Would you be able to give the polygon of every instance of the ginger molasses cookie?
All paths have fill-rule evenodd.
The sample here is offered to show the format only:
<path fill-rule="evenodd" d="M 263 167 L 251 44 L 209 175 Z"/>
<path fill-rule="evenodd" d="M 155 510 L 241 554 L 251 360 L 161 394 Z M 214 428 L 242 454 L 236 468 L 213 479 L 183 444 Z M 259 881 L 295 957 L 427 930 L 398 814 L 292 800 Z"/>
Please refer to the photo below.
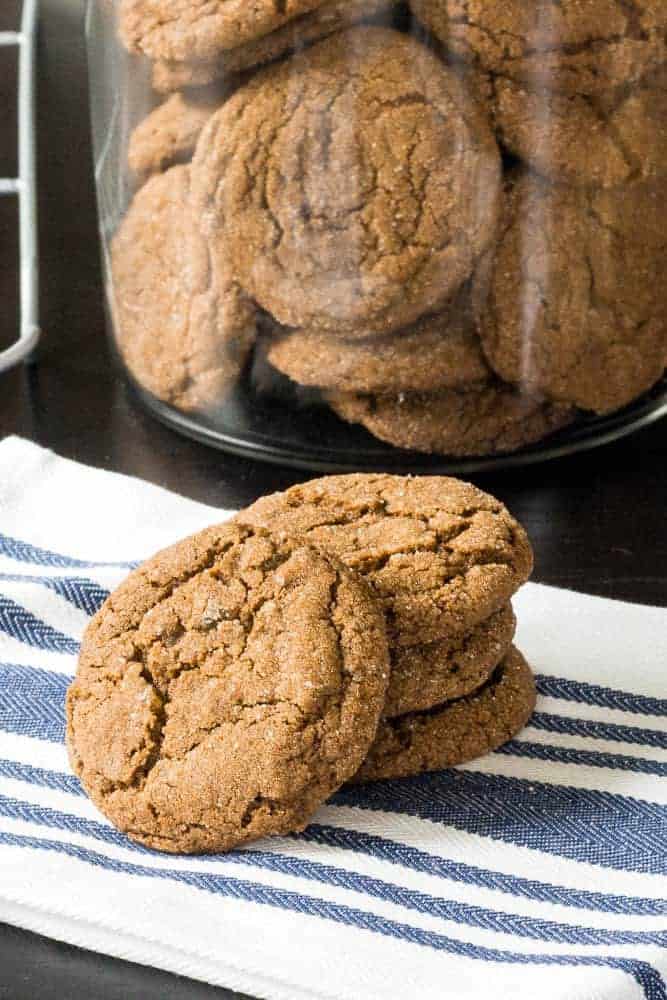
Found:
<path fill-rule="evenodd" d="M 193 194 L 215 254 L 229 260 L 244 290 L 284 326 L 322 330 L 346 338 L 393 331 L 440 307 L 462 284 L 495 234 L 499 194 L 500 160 L 495 140 L 481 110 L 433 53 L 406 35 L 381 28 L 356 28 L 335 35 L 292 58 L 263 69 L 233 95 L 207 125 L 199 140 L 193 163 Z"/>
<path fill-rule="evenodd" d="M 470 457 L 512 452 L 536 442 L 572 422 L 576 415 L 572 406 L 548 402 L 520 393 L 513 387 L 489 380 L 485 385 L 460 389 L 447 389 L 432 393 L 403 393 L 388 395 L 329 393 L 327 399 L 336 413 L 349 422 L 361 424 L 376 437 L 397 447 L 418 451 L 460 457 Z"/>
<path fill-rule="evenodd" d="M 319 331 L 299 330 L 279 334 L 268 341 L 267 358 L 272 365 L 298 383 L 344 392 L 399 392 L 410 389 L 427 391 L 443 387 L 460 387 L 482 382 L 487 378 L 489 369 L 484 357 L 472 314 L 470 291 L 467 286 L 446 308 L 437 313 L 420 318 L 410 327 L 385 336 L 353 340 L 344 340 Z"/>
<path fill-rule="evenodd" d="M 221 852 L 254 838 L 303 828 L 318 805 L 358 768 L 374 736 L 389 674 L 384 618 L 366 585 L 344 567 L 306 545 L 235 523 L 209 528 L 161 552 L 134 571 L 103 605 L 84 635 L 77 675 L 67 695 L 67 740 L 71 763 L 92 800 L 116 826 L 146 846 L 173 852 Z"/>
<path fill-rule="evenodd" d="M 485 279 L 479 307 L 482 343 L 489 362 L 501 378 L 564 403 L 600 413 L 616 411 L 650 388 L 662 375 L 667 344 L 666 288 L 667 235 L 664 225 L 667 202 L 667 178 L 603 190 L 552 184 L 526 171 L 510 184 L 504 226 L 493 261 L 490 287 Z"/>
<path fill-rule="evenodd" d="M 132 171 L 142 178 L 162 172 L 172 165 L 189 162 L 193 155 L 197 140 L 206 123 L 223 101 L 219 92 L 206 90 L 201 94 L 195 91 L 187 94 L 174 93 L 137 125 L 131 134 L 128 151 L 128 162 Z"/>
<path fill-rule="evenodd" d="M 325 0 L 315 8 L 294 18 L 283 26 L 259 38 L 227 50 L 218 57 L 211 60 L 182 61 L 161 59 L 154 63 L 152 79 L 154 89 L 160 92 L 168 92 L 186 87 L 201 86 L 274 60 L 290 52 L 297 50 L 362 20 L 367 21 L 390 10 L 397 0 Z"/>
<path fill-rule="evenodd" d="M 223 274 L 211 260 L 189 205 L 189 166 L 176 166 L 149 179 L 136 195 L 112 243 L 113 308 L 119 348 L 132 375 L 144 387 L 160 399 L 187 410 L 204 409 L 222 402 L 240 375 L 255 338 L 255 309 L 233 280 Z"/>
<path fill-rule="evenodd" d="M 381 721 L 376 739 L 364 763 L 353 779 L 355 783 L 375 780 L 405 777 L 458 765 L 489 753 L 511 739 L 526 725 L 535 707 L 536 693 L 533 675 L 521 653 L 513 647 L 486 683 L 478 691 L 458 700 L 427 710 Z"/>
<path fill-rule="evenodd" d="M 631 180 L 667 175 L 667 68 L 663 67 L 636 84 L 619 88 L 607 96 L 567 96 L 544 88 L 536 89 L 509 79 L 494 78 L 493 86 L 492 109 L 499 136 L 505 146 L 543 175 L 553 180 L 593 186 L 617 186 Z"/>
<path fill-rule="evenodd" d="M 122 40 L 130 51 L 144 54 L 154 59 L 181 60 L 213 59 L 224 52 L 262 37 L 288 23 L 291 19 L 317 7 L 323 0 L 255 0 L 251 3 L 243 0 L 142 0 L 121 0 L 119 14 L 119 29 Z"/>
<path fill-rule="evenodd" d="M 414 13 L 455 56 L 479 64 L 484 70 L 522 82 L 532 89 L 542 86 L 569 94 L 598 94 L 612 91 L 619 86 L 635 82 L 666 60 L 667 3 L 663 0 L 537 0 L 409 0 Z"/>
<path fill-rule="evenodd" d="M 377 474 L 354 474 L 320 478 L 260 499 L 239 515 L 242 520 L 304 539 L 339 558 L 366 578 L 386 610 L 391 641 L 395 645 L 416 645 L 467 633 L 504 606 L 532 571 L 532 550 L 525 532 L 500 501 L 469 484 L 447 477 L 407 477 Z"/>
<path fill-rule="evenodd" d="M 516 621 L 510 603 L 470 631 L 462 635 L 417 646 L 394 647 L 390 652 L 391 662 L 390 680 L 383 713 L 387 718 L 426 709 L 466 695 L 476 690 L 486 681 L 510 648 L 516 627 Z"/>

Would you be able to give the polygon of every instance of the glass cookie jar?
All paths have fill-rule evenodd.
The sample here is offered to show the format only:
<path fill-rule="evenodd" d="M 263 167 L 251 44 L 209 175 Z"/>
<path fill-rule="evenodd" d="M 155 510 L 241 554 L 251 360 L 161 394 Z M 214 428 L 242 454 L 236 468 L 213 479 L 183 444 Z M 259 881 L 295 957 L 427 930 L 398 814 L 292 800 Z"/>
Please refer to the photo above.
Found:
<path fill-rule="evenodd" d="M 465 470 L 537 460 L 604 443 L 667 413 L 667 1 L 619 0 L 410 0 L 291 0 L 279 5 L 267 0 L 89 0 L 87 19 L 96 174 L 111 335 L 121 363 L 143 401 L 159 418 L 187 434 L 232 451 L 314 469 Z"/>

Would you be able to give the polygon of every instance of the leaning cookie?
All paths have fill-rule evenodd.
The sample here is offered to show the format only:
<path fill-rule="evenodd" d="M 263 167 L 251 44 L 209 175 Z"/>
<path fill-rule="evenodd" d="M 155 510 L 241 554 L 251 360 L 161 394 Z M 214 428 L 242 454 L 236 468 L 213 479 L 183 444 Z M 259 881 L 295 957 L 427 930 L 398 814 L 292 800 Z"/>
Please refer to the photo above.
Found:
<path fill-rule="evenodd" d="M 489 753 L 511 739 L 526 725 L 535 707 L 536 694 L 533 674 L 521 653 L 514 646 L 483 687 L 471 695 L 424 712 L 410 714 L 381 721 L 376 738 L 365 761 L 353 779 L 354 783 L 405 777 L 458 765 Z"/>
<path fill-rule="evenodd" d="M 111 245 L 112 286 L 111 301 L 119 350 L 131 374 L 139 384 L 160 399 L 186 410 L 204 410 L 222 402 L 238 379 L 252 348 L 256 330 L 255 309 L 233 280 L 213 262 L 189 205 L 189 166 L 177 166 L 148 180 L 136 195 Z"/>
<path fill-rule="evenodd" d="M 407 477 L 378 474 L 352 474 L 320 478 L 262 498 L 239 514 L 244 521 L 304 539 L 336 557 L 364 576 L 385 609 L 392 645 L 413 646 L 466 634 L 503 607 L 532 572 L 532 550 L 525 531 L 498 500 L 467 483 L 448 477 Z"/>
<path fill-rule="evenodd" d="M 483 112 L 432 52 L 404 34 L 380 28 L 355 28 L 337 34 L 299 54 L 258 72 L 221 107 L 200 136 L 192 166 L 193 196 L 214 255 L 229 262 L 243 289 L 283 326 L 322 330 L 347 339 L 392 332 L 441 307 L 460 288 L 495 235 L 501 190 L 499 151 Z"/>
<path fill-rule="evenodd" d="M 663 1 L 638 3 L 626 0 L 526 0 L 409 0 L 412 10 L 454 56 L 480 66 L 484 71 L 520 82 L 532 89 L 542 86 L 569 95 L 590 95 L 610 93 L 620 86 L 635 83 L 666 60 L 667 5 Z"/>
<path fill-rule="evenodd" d="M 172 853 L 226 851 L 253 838 L 303 829 L 315 809 L 359 767 L 375 734 L 388 679 L 388 655 L 383 615 L 363 582 L 353 573 L 308 546 L 237 524 L 209 528 L 165 550 L 137 568 L 103 605 L 85 632 L 76 678 L 67 694 L 67 743 L 72 766 L 92 800 L 117 827 L 142 844 Z"/>
<path fill-rule="evenodd" d="M 391 664 L 390 680 L 383 715 L 392 717 L 426 709 L 464 696 L 478 689 L 489 677 L 510 648 L 516 627 L 516 621 L 511 605 L 507 605 L 467 633 L 423 645 L 393 647 L 390 652 Z"/>
<path fill-rule="evenodd" d="M 186 87 L 202 86 L 273 61 L 291 52 L 297 51 L 342 29 L 363 21 L 367 21 L 387 12 L 396 4 L 396 0 L 325 0 L 316 8 L 294 18 L 283 26 L 262 37 L 238 46 L 211 60 L 183 61 L 160 59 L 154 63 L 152 77 L 153 88 L 159 92 L 169 92 Z"/>
<path fill-rule="evenodd" d="M 209 119 L 222 102 L 223 98 L 221 92 L 208 89 L 201 92 L 175 93 L 155 109 L 135 127 L 130 137 L 128 149 L 128 166 L 139 178 L 144 179 L 153 174 L 163 172 L 170 166 L 189 162 L 192 158 L 198 137 Z"/>
<path fill-rule="evenodd" d="M 490 104 L 500 140 L 511 151 L 547 178 L 568 183 L 608 187 L 618 186 L 632 179 L 649 179 L 667 174 L 667 70 L 664 66 L 632 87 L 625 86 L 604 97 L 566 96 L 547 88 L 537 88 L 505 78 L 496 78 L 492 83 Z"/>
<path fill-rule="evenodd" d="M 354 340 L 344 340 L 319 331 L 299 330 L 279 334 L 270 339 L 266 348 L 268 362 L 299 384 L 346 392 L 386 393 L 416 390 L 428 391 L 439 388 L 467 386 L 482 382 L 488 377 L 488 366 L 484 357 L 472 314 L 470 290 L 467 285 L 444 310 L 421 318 L 409 327 L 386 336 Z"/>
<path fill-rule="evenodd" d="M 667 345 L 667 318 L 665 312 L 665 289 L 667 281 L 667 234 L 664 223 L 667 207 L 667 177 L 602 190 L 550 183 L 529 172 L 521 172 L 510 180 L 502 232 L 495 253 L 489 256 L 490 276 L 479 269 L 480 293 L 475 298 L 483 347 L 490 364 L 502 379 L 557 401 L 602 414 L 621 408 L 650 388 L 662 376 Z"/>
<path fill-rule="evenodd" d="M 485 385 L 458 390 L 450 389 L 432 393 L 403 393 L 391 395 L 328 393 L 327 400 L 338 415 L 350 423 L 360 423 L 377 438 L 400 448 L 455 457 L 470 457 L 513 452 L 541 440 L 575 420 L 576 411 L 570 406 L 547 402 L 537 397 L 525 395 L 510 386 L 489 380 Z"/>

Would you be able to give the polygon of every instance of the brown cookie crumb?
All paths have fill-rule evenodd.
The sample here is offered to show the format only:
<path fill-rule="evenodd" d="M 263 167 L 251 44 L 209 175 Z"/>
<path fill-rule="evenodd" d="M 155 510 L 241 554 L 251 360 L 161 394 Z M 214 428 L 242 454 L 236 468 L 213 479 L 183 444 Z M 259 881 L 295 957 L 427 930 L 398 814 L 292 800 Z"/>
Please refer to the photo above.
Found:
<path fill-rule="evenodd" d="M 388 679 L 388 657 L 383 615 L 364 584 L 355 575 L 310 547 L 236 524 L 212 527 L 161 552 L 134 571 L 108 599 L 91 622 L 84 636 L 77 675 L 67 695 L 67 740 L 71 763 L 92 800 L 117 827 L 146 846 L 173 852 L 221 852 L 249 840 L 303 828 L 314 810 L 359 766 L 375 733 Z"/>
<path fill-rule="evenodd" d="M 384 779 L 406 777 L 461 764 L 491 752 L 514 737 L 527 723 L 534 709 L 536 697 L 534 677 L 522 654 L 514 646 L 483 687 L 473 694 L 425 712 L 409 714 L 381 721 L 376 739 L 363 765 L 352 780 L 356 783 Z"/>
<path fill-rule="evenodd" d="M 306 539 L 363 575 L 385 608 L 391 640 L 396 645 L 417 645 L 466 633 L 504 606 L 532 571 L 532 550 L 525 532 L 498 500 L 469 484 L 448 477 L 406 477 L 377 474 L 354 474 L 320 478 L 260 499 L 239 515 L 244 521 Z"/>
<path fill-rule="evenodd" d="M 255 309 L 233 280 L 214 265 L 189 204 L 189 167 L 177 166 L 148 180 L 136 195 L 112 243 L 111 260 L 113 281 L 112 300 L 119 349 L 131 374 L 146 389 L 160 399 L 186 410 L 206 409 L 224 401 L 239 376 L 252 348 L 256 331 Z"/>
<path fill-rule="evenodd" d="M 201 134 L 193 163 L 193 192 L 215 254 L 229 261 L 245 291 L 284 326 L 324 330 L 348 339 L 395 330 L 440 307 L 463 283 L 495 233 L 500 185 L 500 161 L 497 146 L 481 110 L 434 54 L 406 35 L 379 28 L 356 28 L 336 35 L 287 60 L 259 72 L 230 98 Z"/>
<path fill-rule="evenodd" d="M 390 651 L 391 661 L 390 681 L 383 714 L 387 717 L 393 717 L 416 711 L 420 711 L 462 697 L 479 688 L 488 678 L 507 653 L 512 642 L 516 626 L 516 621 L 511 605 L 507 605 L 470 631 L 462 635 L 418 646 L 406 646 L 396 647 Z"/>

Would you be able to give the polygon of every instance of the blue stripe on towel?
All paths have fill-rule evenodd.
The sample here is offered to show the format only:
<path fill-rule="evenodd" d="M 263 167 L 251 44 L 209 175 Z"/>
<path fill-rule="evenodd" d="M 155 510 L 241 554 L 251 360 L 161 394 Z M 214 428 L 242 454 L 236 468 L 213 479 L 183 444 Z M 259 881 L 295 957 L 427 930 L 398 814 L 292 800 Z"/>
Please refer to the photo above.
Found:
<path fill-rule="evenodd" d="M 18 539 L 0 533 L 0 556 L 4 556 L 10 559 L 39 566 L 58 568 L 82 568 L 111 567 L 129 570 L 139 564 L 135 562 L 105 562 L 81 560 L 39 547 Z"/>
<path fill-rule="evenodd" d="M 94 615 L 109 595 L 109 591 L 94 581 L 84 577 L 63 576 L 45 577 L 38 577 L 29 575 L 0 573 L 0 582 L 28 583 L 46 587 L 53 591 L 83 612 L 90 616 Z"/>
<path fill-rule="evenodd" d="M 545 696 L 606 708 L 638 714 L 667 717 L 667 700 L 646 696 L 593 684 L 547 675 L 536 675 L 536 681 L 538 693 Z"/>
<path fill-rule="evenodd" d="M 77 654 L 79 649 L 79 643 L 75 640 L 49 625 L 21 606 L 0 593 L 0 630 L 16 640 L 30 646 L 52 652 Z"/>

